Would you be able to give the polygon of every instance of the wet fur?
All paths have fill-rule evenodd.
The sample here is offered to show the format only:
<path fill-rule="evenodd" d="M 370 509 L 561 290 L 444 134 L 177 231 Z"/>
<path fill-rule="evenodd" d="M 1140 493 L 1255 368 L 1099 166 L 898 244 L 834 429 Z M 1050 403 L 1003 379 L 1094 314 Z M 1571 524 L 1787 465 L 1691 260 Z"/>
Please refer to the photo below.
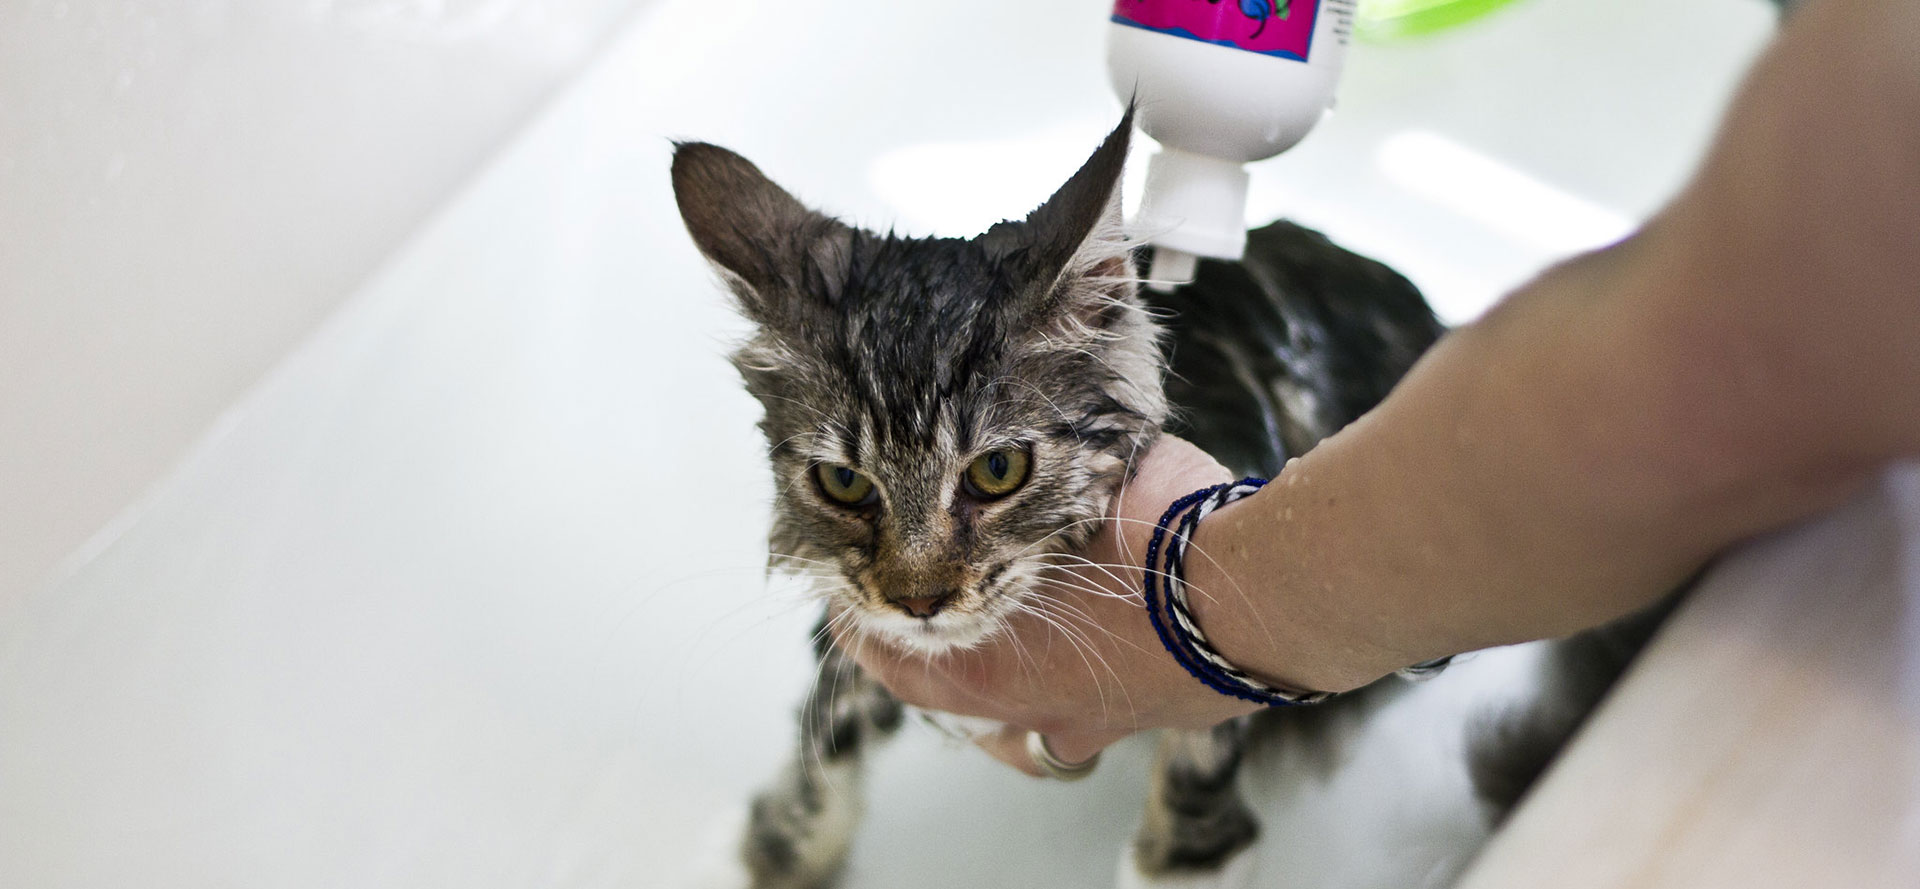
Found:
<path fill-rule="evenodd" d="M 1117 132 L 1059 194 L 1021 221 L 1003 223 L 974 239 L 912 239 L 855 230 L 806 209 L 738 156 L 712 145 L 682 145 L 673 162 L 676 194 L 695 241 L 722 272 L 757 331 L 733 355 L 748 389 L 766 407 L 762 424 L 777 485 L 771 544 L 776 560 L 833 568 L 838 580 L 823 591 L 845 608 L 852 631 L 885 633 L 896 642 L 934 652 L 976 643 L 1019 606 L 1046 556 L 1084 545 L 1134 457 L 1158 435 L 1166 414 L 1156 330 L 1138 301 L 1119 221 L 1117 178 L 1125 159 L 1126 132 Z M 1031 451 L 1033 478 L 1010 496 L 990 503 L 965 496 L 955 482 L 972 456 L 995 446 Z M 850 464 L 872 479 L 882 500 L 865 513 L 820 498 L 807 478 L 813 465 Z M 953 603 L 932 620 L 911 619 L 892 603 L 931 595 L 951 595 Z"/>
<path fill-rule="evenodd" d="M 731 151 L 699 143 L 679 145 L 672 168 L 676 195 L 693 240 L 720 272 L 756 330 L 733 356 L 749 391 L 759 400 L 777 492 L 770 544 L 774 561 L 830 575 L 820 592 L 843 607 L 848 629 L 934 652 L 974 643 L 1020 606 L 1049 554 L 1082 546 L 1132 463 L 1164 426 L 1187 436 L 1237 471 L 1267 476 L 1376 404 L 1444 330 L 1413 285 L 1387 267 L 1338 247 L 1317 233 L 1283 221 L 1252 232 L 1242 263 L 1202 262 L 1196 282 L 1168 296 L 1141 291 L 1135 284 L 1132 248 L 1120 231 L 1118 183 L 1131 122 L 1124 120 L 1086 165 L 1042 208 L 973 239 L 912 239 L 857 230 L 808 209 Z M 807 889 L 831 884 L 845 856 L 859 812 L 858 775 L 862 750 L 897 727 L 901 706 L 848 659 L 821 642 L 821 680 L 801 708 L 799 748 L 788 768 L 753 801 L 740 853 L 752 887 Z M 1170 732 L 1163 738 L 1131 868 L 1148 881 L 1216 874 L 1259 834 L 1236 780 L 1256 723 L 1238 720 L 1204 732 Z M 1630 659 L 1657 617 L 1624 629 L 1598 631 L 1558 644 L 1543 695 L 1529 706 L 1485 719 L 1470 747 L 1475 785 L 1495 819 L 1510 808 Z M 1035 478 L 1004 502 L 969 503 L 954 487 L 956 469 L 985 447 L 1030 447 Z M 885 501 L 865 514 L 824 502 L 807 479 L 811 466 L 847 462 L 872 476 Z M 1271 712 L 1295 744 L 1311 744 L 1315 726 L 1364 716 L 1364 701 L 1405 689 L 1393 681 L 1313 710 Z M 895 603 L 931 592 L 954 595 L 954 606 L 930 620 L 907 617 Z"/>

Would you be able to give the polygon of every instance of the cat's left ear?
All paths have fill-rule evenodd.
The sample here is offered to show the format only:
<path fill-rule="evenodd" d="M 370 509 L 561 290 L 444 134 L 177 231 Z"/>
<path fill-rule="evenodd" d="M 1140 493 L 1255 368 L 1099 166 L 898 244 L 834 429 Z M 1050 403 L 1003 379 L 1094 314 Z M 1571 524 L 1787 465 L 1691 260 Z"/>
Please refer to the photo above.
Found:
<path fill-rule="evenodd" d="M 1119 124 L 1080 169 L 1055 194 L 1022 221 L 997 224 L 977 240 L 992 258 L 1016 265 L 1024 282 L 1020 296 L 1033 316 L 1047 316 L 1070 310 L 1076 298 L 1113 298 L 1133 289 L 1132 247 L 1123 229 L 1120 183 L 1132 131 L 1133 109 L 1129 107 Z"/>

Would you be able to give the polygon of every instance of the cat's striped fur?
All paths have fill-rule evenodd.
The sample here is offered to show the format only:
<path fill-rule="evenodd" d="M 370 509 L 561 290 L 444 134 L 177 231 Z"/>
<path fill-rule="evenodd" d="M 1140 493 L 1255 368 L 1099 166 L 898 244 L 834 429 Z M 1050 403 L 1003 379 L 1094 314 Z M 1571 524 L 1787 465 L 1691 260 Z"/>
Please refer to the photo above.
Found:
<path fill-rule="evenodd" d="M 1238 472 L 1267 475 L 1376 404 L 1443 330 L 1415 287 L 1387 267 L 1342 249 L 1315 232 L 1283 222 L 1252 232 L 1243 263 L 1203 262 L 1196 281 L 1170 295 L 1148 294 L 1136 286 L 1131 246 L 1120 233 L 1118 185 L 1131 123 L 1125 119 L 1082 169 L 1041 209 L 973 239 L 912 239 L 859 231 L 806 208 L 732 152 L 700 143 L 679 146 L 673 168 L 676 196 L 694 241 L 724 276 L 756 331 L 734 356 L 749 389 L 765 406 L 764 428 L 778 491 L 771 543 L 774 559 L 828 568 L 842 578 L 822 589 L 851 615 L 852 628 L 933 652 L 977 640 L 1021 604 L 1045 560 L 1025 557 L 1083 545 L 1131 463 L 1164 427 L 1187 436 Z M 815 889 L 833 881 L 860 813 L 859 764 L 864 750 L 899 725 L 901 706 L 824 640 L 819 649 L 823 677 L 801 708 L 799 749 L 783 774 L 753 801 L 741 848 L 747 882 L 758 889 Z M 1164 737 L 1131 868 L 1151 880 L 1217 872 L 1260 832 L 1235 780 L 1254 726 L 1242 721 Z M 1486 723 L 1473 748 L 1475 778 L 1494 818 L 1511 806 L 1638 648 L 1649 622 L 1568 642 L 1549 662 L 1549 696 Z M 991 504 L 961 502 L 951 479 L 970 453 L 1011 442 L 1032 451 L 1035 475 L 1019 496 Z M 884 506 L 862 515 L 823 501 L 806 477 L 819 462 L 857 465 L 887 491 Z M 932 586 L 955 604 L 930 619 L 901 613 L 897 603 Z M 1269 718 L 1310 726 L 1325 715 L 1275 712 Z M 1337 711 L 1392 686 L 1323 705 Z"/>

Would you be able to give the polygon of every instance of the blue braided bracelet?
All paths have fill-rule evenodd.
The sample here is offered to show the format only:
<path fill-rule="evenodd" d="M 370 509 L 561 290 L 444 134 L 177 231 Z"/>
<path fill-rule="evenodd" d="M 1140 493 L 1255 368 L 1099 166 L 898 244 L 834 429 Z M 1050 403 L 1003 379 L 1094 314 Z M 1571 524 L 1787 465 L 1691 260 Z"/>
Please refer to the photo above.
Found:
<path fill-rule="evenodd" d="M 1236 666 L 1214 650 L 1191 613 L 1184 576 L 1185 552 L 1201 520 L 1219 508 L 1253 494 L 1268 482 L 1264 479 L 1249 477 L 1234 483 L 1217 485 L 1196 491 L 1173 502 L 1160 519 L 1148 544 L 1143 585 L 1147 614 L 1163 646 L 1189 673 L 1219 693 L 1270 706 L 1319 703 L 1331 697 L 1333 693 L 1293 691 L 1272 685 Z M 1451 659 L 1441 658 L 1406 667 L 1399 674 L 1408 678 L 1424 678 L 1438 673 Z"/>

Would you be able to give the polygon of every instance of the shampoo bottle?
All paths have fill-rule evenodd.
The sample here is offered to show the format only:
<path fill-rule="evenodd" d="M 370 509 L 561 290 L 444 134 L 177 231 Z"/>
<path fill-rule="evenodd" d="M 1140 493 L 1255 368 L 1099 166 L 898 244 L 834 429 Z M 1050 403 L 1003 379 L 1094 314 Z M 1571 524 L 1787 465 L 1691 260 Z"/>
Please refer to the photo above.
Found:
<path fill-rule="evenodd" d="M 1137 126 L 1161 145 L 1150 160 L 1142 206 L 1133 227 L 1154 245 L 1150 284 L 1165 289 L 1192 280 L 1198 256 L 1238 261 L 1245 248 L 1246 163 L 1272 157 L 1298 143 L 1330 111 L 1352 27 L 1355 0 L 1115 0 L 1110 28 L 1107 59 L 1113 86 L 1122 99 L 1134 101 Z"/>

